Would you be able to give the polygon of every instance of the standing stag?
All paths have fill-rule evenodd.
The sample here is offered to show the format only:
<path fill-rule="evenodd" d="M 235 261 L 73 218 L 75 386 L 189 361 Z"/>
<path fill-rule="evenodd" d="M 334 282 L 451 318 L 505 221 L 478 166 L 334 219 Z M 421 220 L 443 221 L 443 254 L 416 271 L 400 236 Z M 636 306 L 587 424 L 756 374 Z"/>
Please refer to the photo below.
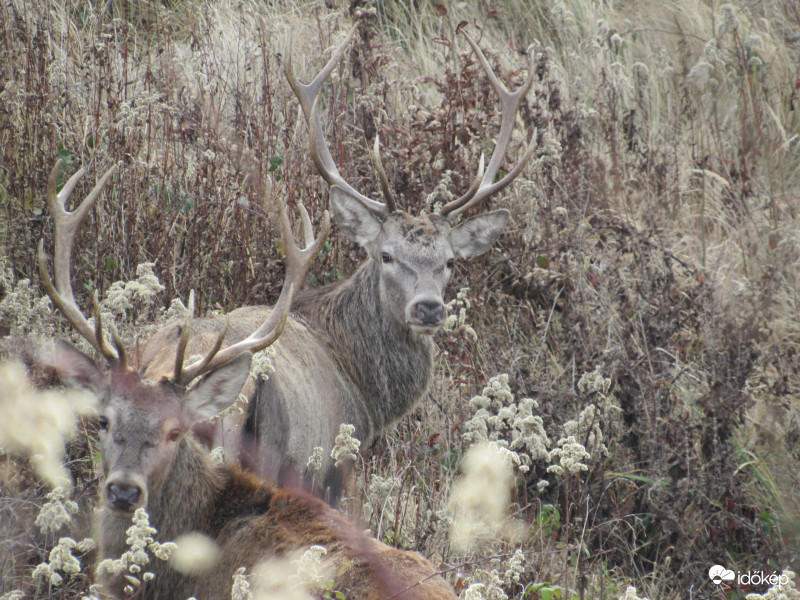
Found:
<path fill-rule="evenodd" d="M 335 502 L 341 490 L 341 474 L 328 457 L 341 422 L 355 425 L 355 436 L 368 448 L 383 431 L 413 409 L 428 389 L 432 376 L 435 347 L 432 338 L 445 321 L 444 291 L 456 259 L 472 257 L 489 249 L 509 218 L 508 210 L 494 210 L 454 225 L 455 218 L 513 182 L 533 153 L 533 143 L 506 176 L 495 182 L 510 140 L 518 107 L 531 85 L 534 74 L 532 62 L 525 85 L 511 94 L 496 77 L 479 47 L 464 33 L 502 102 L 502 119 L 497 143 L 484 173 L 483 156 L 473 185 L 463 196 L 445 205 L 437 214 L 413 216 L 398 210 L 380 161 L 377 137 L 375 143 L 375 160 L 386 203 L 378 202 L 361 194 L 341 177 L 324 139 L 317 109 L 319 91 L 356 32 L 355 26 L 311 84 L 301 85 L 293 74 L 290 39 L 285 61 L 286 76 L 302 107 L 309 129 L 310 153 L 319 172 L 330 185 L 330 200 L 335 219 L 346 235 L 365 249 L 370 258 L 347 280 L 298 293 L 285 332 L 276 346 L 275 373 L 251 395 L 250 411 L 245 430 L 255 441 L 260 472 L 275 474 L 276 456 L 301 473 L 315 445 L 324 447 L 323 486 Z"/>
<path fill-rule="evenodd" d="M 98 520 L 99 558 L 117 559 L 128 549 L 126 532 L 136 509 L 145 507 L 161 541 L 172 541 L 195 531 L 213 540 L 219 550 L 217 562 L 201 573 L 185 574 L 154 558 L 145 569 L 156 574 L 154 580 L 141 582 L 135 597 L 147 600 L 181 600 L 192 596 L 201 600 L 231 599 L 232 576 L 239 567 L 250 569 L 267 560 L 283 557 L 317 544 L 327 547 L 334 589 L 353 599 L 455 599 L 455 594 L 422 556 L 397 550 L 357 533 L 334 509 L 309 495 L 280 489 L 233 466 L 216 464 L 192 432 L 192 427 L 233 405 L 250 371 L 251 353 L 269 346 L 282 332 L 297 283 L 304 279 L 310 262 L 327 236 L 329 226 L 327 215 L 316 240 L 304 212 L 305 249 L 295 246 L 285 207 L 281 211 L 281 227 L 287 259 L 287 276 L 278 302 L 252 334 L 221 350 L 228 321 L 233 332 L 254 328 L 247 314 L 191 322 L 191 311 L 176 343 L 161 355 L 162 364 L 148 363 L 148 369 L 135 370 L 119 336 L 112 332 L 113 348 L 105 340 L 96 293 L 94 297 L 94 326 L 81 312 L 74 299 L 70 271 L 70 257 L 76 231 L 113 170 L 108 171 L 74 213 L 66 211 L 65 202 L 83 172 L 75 174 L 57 196 L 55 189 L 60 160 L 48 182 L 48 200 L 55 222 L 55 285 L 48 274 L 43 239 L 39 247 L 39 270 L 49 297 L 76 329 L 112 366 L 106 375 L 94 361 L 66 344 L 59 345 L 52 363 L 64 378 L 91 388 L 100 397 L 100 437 L 103 479 Z M 119 599 L 132 596 L 124 590 L 130 579 L 104 570 L 100 577 L 107 592 Z M 190 337 L 204 338 L 205 357 L 187 367 L 183 363 Z M 147 372 L 167 374 L 152 378 Z"/>

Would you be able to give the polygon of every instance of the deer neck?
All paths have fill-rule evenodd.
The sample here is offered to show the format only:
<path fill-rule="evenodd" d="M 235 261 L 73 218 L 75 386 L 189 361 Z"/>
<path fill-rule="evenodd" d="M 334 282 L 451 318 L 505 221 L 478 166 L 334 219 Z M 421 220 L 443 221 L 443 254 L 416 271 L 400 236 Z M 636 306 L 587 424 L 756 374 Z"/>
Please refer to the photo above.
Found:
<path fill-rule="evenodd" d="M 294 309 L 323 334 L 325 341 L 345 372 L 360 390 L 372 415 L 374 424 L 388 425 L 408 413 L 427 390 L 433 371 L 434 344 L 431 337 L 415 333 L 404 323 L 388 314 L 381 302 L 379 264 L 369 259 L 348 280 L 311 290 L 299 298 Z"/>
<path fill-rule="evenodd" d="M 166 473 L 160 490 L 154 493 L 148 507 L 151 523 L 159 532 L 159 541 L 171 541 L 176 537 L 191 531 L 205 531 L 207 522 L 211 519 L 210 511 L 214 498 L 218 496 L 224 484 L 224 473 L 222 468 L 214 462 L 191 433 L 183 438 L 168 473 Z"/>

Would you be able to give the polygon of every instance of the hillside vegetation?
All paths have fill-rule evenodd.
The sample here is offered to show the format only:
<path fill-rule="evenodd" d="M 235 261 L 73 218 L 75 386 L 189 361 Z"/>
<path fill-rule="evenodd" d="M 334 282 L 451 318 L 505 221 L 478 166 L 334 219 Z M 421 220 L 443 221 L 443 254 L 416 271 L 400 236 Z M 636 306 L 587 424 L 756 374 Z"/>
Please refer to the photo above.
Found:
<path fill-rule="evenodd" d="M 496 97 L 458 28 L 463 21 L 509 89 L 521 85 L 533 65 L 536 80 L 521 110 L 506 164 L 511 166 L 532 139 L 537 150 L 518 180 L 489 204 L 512 210 L 511 222 L 490 253 L 457 265 L 448 297 L 457 320 L 439 336 L 435 382 L 422 406 L 356 463 L 344 509 L 383 542 L 420 551 L 438 565 L 463 598 L 743 598 L 770 586 L 714 585 L 707 574 L 711 565 L 769 574 L 800 568 L 800 136 L 800 6 L 796 1 L 574 0 L 441 3 L 434 0 L 289 2 L 242 0 L 84 1 L 9 0 L 0 4 L 0 329 L 6 359 L 43 340 L 78 338 L 43 297 L 34 258 L 41 237 L 51 251 L 52 226 L 45 199 L 47 176 L 58 158 L 64 160 L 62 182 L 82 166 L 88 171 L 72 196 L 82 199 L 109 165 L 120 165 L 80 233 L 73 256 L 74 287 L 84 308 L 96 288 L 131 348 L 176 313 L 195 289 L 199 314 L 276 301 L 283 275 L 276 197 L 303 204 L 317 223 L 328 206 L 327 187 L 308 156 L 306 124 L 282 72 L 288 29 L 293 30 L 295 70 L 304 82 L 319 70 L 356 20 L 361 28 L 323 94 L 325 134 L 344 178 L 367 195 L 382 196 L 369 153 L 377 133 L 389 179 L 404 210 L 418 214 L 465 192 L 474 177 L 481 153 L 490 154 L 501 116 Z M 75 515 L 58 528 L 34 524 L 52 483 L 0 435 L 0 598 L 80 598 L 92 581 L 89 546 L 72 549 L 84 561 L 58 584 L 33 572 L 62 537 L 87 538 L 95 491 L 95 421 L 84 416 L 66 455 Z M 314 265 L 308 285 L 322 285 L 351 274 L 364 256 L 334 225 L 331 240 Z M 7 430 L 34 395 L 11 362 L 0 364 L 0 411 Z M 509 474 L 495 472 L 502 459 L 467 450 L 487 440 L 504 449 Z M 46 373 L 33 372 L 37 385 L 50 386 Z"/>

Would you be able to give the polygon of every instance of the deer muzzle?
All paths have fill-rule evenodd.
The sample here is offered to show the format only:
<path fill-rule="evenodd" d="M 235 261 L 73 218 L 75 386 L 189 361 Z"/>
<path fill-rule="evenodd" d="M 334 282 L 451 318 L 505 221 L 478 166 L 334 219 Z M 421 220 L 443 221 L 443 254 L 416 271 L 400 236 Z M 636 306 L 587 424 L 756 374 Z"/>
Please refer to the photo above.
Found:
<path fill-rule="evenodd" d="M 410 314 L 407 319 L 409 324 L 415 332 L 431 335 L 435 333 L 444 322 L 447 312 L 445 307 L 440 300 L 432 299 L 421 299 L 411 303 Z"/>
<path fill-rule="evenodd" d="M 114 477 L 109 477 L 104 488 L 104 499 L 108 508 L 115 512 L 122 513 L 126 515 L 132 513 L 135 509 L 146 505 L 147 494 L 145 485 L 137 477 L 133 476 L 118 475 Z"/>

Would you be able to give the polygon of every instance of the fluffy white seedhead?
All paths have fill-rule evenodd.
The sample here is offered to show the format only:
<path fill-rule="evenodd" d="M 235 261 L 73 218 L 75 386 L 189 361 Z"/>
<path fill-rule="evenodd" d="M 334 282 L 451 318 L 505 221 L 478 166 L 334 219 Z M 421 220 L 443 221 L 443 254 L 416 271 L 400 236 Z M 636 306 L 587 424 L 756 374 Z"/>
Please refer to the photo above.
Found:
<path fill-rule="evenodd" d="M 0 362 L 0 388 L 3 398 L 3 417 L 0 421 L 0 447 L 7 452 L 31 456 L 36 473 L 51 485 L 71 487 L 71 477 L 63 465 L 65 444 L 77 434 L 77 419 L 79 415 L 94 413 L 97 402 L 95 395 L 86 390 L 68 389 L 35 390 L 28 380 L 24 365 L 17 361 Z"/>
<path fill-rule="evenodd" d="M 181 536 L 175 540 L 176 546 L 169 556 L 169 563 L 178 572 L 189 575 L 197 575 L 213 568 L 220 559 L 220 549 L 213 540 L 199 532 L 192 532 Z"/>
<path fill-rule="evenodd" d="M 495 540 L 503 528 L 511 495 L 514 478 L 512 462 L 498 445 L 480 444 L 469 449 L 462 463 L 463 476 L 454 484 L 449 503 L 449 509 L 453 515 L 452 544 L 459 551 L 466 551 L 476 545 Z"/>

